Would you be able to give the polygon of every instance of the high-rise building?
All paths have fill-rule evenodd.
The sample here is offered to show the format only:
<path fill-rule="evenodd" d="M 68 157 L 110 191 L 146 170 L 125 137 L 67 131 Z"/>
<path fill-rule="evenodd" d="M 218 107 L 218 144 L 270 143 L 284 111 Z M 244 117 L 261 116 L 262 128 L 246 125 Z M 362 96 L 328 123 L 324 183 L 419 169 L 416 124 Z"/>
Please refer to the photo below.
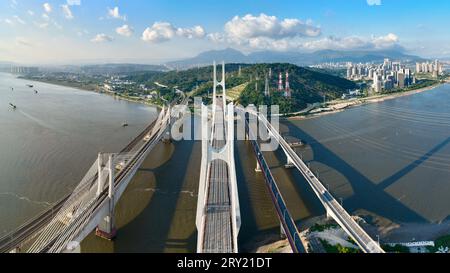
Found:
<path fill-rule="evenodd" d="M 381 92 L 382 88 L 382 83 L 380 77 L 376 72 L 374 75 L 373 88 L 373 90 L 377 93 Z"/>
<path fill-rule="evenodd" d="M 405 84 L 405 74 L 402 72 L 398 72 L 397 77 L 397 84 L 399 88 L 404 88 Z"/>

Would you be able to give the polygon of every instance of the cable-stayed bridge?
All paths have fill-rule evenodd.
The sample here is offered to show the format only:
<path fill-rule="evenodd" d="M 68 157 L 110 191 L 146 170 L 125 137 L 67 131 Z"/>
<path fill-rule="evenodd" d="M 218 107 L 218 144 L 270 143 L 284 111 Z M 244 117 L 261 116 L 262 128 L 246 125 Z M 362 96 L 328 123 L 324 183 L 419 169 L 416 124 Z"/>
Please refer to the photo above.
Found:
<path fill-rule="evenodd" d="M 196 222 L 198 232 L 197 247 L 197 253 L 238 253 L 238 248 L 237 239 L 240 227 L 240 213 L 234 157 L 234 109 L 233 104 L 226 105 L 225 66 L 223 62 L 222 67 L 222 80 L 218 83 L 216 73 L 216 65 L 214 62 L 214 79 L 212 111 L 202 104 L 202 116 L 201 120 L 202 132 L 202 154 Z M 218 98 L 217 89 L 217 85 L 222 87 L 221 100 Z M 208 126 L 211 121 L 212 125 Z"/>
<path fill-rule="evenodd" d="M 95 229 L 98 236 L 110 239 L 114 238 L 116 231 L 114 221 L 114 209 L 121 196 L 144 160 L 150 152 L 162 138 L 168 138 L 171 121 L 171 117 L 178 118 L 180 112 L 172 109 L 175 104 L 171 104 L 161 110 L 157 119 L 151 124 L 119 153 L 101 153 L 72 193 L 58 202 L 49 209 L 4 237 L 0 239 L 0 251 L 4 252 L 25 250 L 20 248 L 32 244 L 25 251 L 30 252 L 68 252 L 73 251 L 72 247 L 81 241 Z M 180 105 L 187 105 L 188 98 L 184 97 Z"/>
<path fill-rule="evenodd" d="M 62 199 L 40 215 L 0 239 L 0 252 L 22 251 L 21 247 L 27 245 L 26 252 L 79 252 L 78 243 L 94 230 L 98 236 L 110 239 L 115 237 L 114 210 L 115 206 L 141 164 L 157 143 L 164 137 L 168 137 L 172 117 L 179 118 L 180 111 L 173 111 L 172 104 L 161 111 L 156 121 L 151 124 L 125 148 L 119 153 L 100 153 L 97 159 L 72 193 Z M 201 130 L 202 154 L 196 215 L 197 237 L 197 253 L 239 253 L 238 236 L 241 224 L 241 218 L 234 155 L 235 127 L 235 106 L 226 102 L 225 63 L 222 64 L 222 81 L 217 80 L 216 64 L 214 62 L 213 77 L 213 92 L 211 109 L 201 104 Z M 236 107 L 238 113 L 248 113 L 250 119 L 255 119 L 281 147 L 287 157 L 288 164 L 295 166 L 305 178 L 325 208 L 328 216 L 333 218 L 365 253 L 384 253 L 381 247 L 363 230 L 334 198 L 265 116 L 257 112 Z M 257 171 L 263 172 L 268 189 L 280 220 L 280 225 L 290 244 L 293 252 L 306 252 L 306 248 L 301 240 L 299 231 L 287 208 L 286 203 L 266 162 L 256 138 L 252 142 L 257 161 Z M 257 136 L 256 132 L 251 131 L 245 119 L 247 136 Z M 180 90 L 176 91 L 184 96 L 181 105 L 187 105 L 188 99 Z M 221 90 L 216 90 L 219 85 Z"/>
<path fill-rule="evenodd" d="M 315 176 L 313 172 L 297 154 L 286 140 L 282 137 L 277 129 L 269 122 L 265 116 L 255 111 L 240 108 L 239 111 L 244 111 L 257 118 L 259 126 L 263 126 L 267 129 L 270 136 L 278 142 L 287 157 L 287 163 L 296 167 L 309 184 L 320 201 L 326 210 L 327 216 L 333 218 L 349 236 L 353 239 L 363 252 L 368 253 L 384 253 L 384 251 L 377 242 L 374 241 L 348 213 L 323 185 L 319 179 Z M 294 250 L 296 246 L 292 244 L 293 240 L 290 244 Z M 257 151 L 257 157 L 260 156 L 261 151 Z"/>

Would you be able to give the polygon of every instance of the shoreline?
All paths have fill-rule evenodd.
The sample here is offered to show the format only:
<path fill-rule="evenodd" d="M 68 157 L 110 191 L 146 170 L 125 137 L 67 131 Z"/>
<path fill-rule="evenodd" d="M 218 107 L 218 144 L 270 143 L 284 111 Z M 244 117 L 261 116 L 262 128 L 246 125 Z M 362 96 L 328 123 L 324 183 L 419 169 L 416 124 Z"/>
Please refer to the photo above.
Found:
<path fill-rule="evenodd" d="M 381 102 L 402 97 L 416 94 L 432 90 L 449 82 L 448 80 L 444 83 L 440 82 L 429 86 L 407 91 L 400 92 L 396 92 L 391 94 L 384 94 L 372 96 L 364 98 L 357 98 L 353 100 L 345 101 L 333 101 L 329 102 L 328 106 L 323 108 L 314 108 L 309 111 L 306 115 L 299 115 L 290 117 L 286 117 L 287 120 L 303 120 L 320 117 L 326 115 L 338 113 L 350 108 L 375 103 Z M 310 113 L 315 110 L 322 110 L 322 111 Z"/>
<path fill-rule="evenodd" d="M 16 78 L 24 80 L 34 81 L 35 82 L 48 84 L 57 86 L 64 87 L 72 88 L 77 90 L 96 93 L 110 96 L 116 99 L 122 100 L 139 104 L 143 104 L 151 107 L 155 107 L 160 110 L 162 106 L 152 103 L 149 102 L 136 100 L 117 95 L 113 93 L 105 92 L 86 87 L 70 85 L 68 84 L 59 83 L 54 81 L 50 81 L 35 79 L 23 77 L 16 76 Z"/>

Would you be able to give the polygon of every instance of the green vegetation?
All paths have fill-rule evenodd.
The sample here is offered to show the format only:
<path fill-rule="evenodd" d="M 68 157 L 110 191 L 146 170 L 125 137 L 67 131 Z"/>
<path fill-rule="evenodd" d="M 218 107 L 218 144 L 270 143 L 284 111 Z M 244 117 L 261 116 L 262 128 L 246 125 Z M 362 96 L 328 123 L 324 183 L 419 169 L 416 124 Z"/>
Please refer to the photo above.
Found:
<path fill-rule="evenodd" d="M 333 223 L 328 224 L 324 225 L 320 225 L 316 223 L 311 227 L 309 229 L 310 232 L 322 232 L 328 229 L 334 229 L 340 227 L 337 224 Z"/>
<path fill-rule="evenodd" d="M 450 235 L 446 235 L 441 237 L 440 237 L 435 240 L 435 246 L 433 247 L 427 247 L 428 251 L 433 253 L 437 252 L 440 247 L 446 248 L 444 247 L 446 247 L 450 248 Z"/>
<path fill-rule="evenodd" d="M 323 101 L 325 95 L 327 100 L 334 99 L 341 97 L 347 90 L 356 88 L 356 84 L 345 79 L 300 67 L 290 64 L 283 64 L 259 64 L 248 67 L 242 70 L 243 77 L 247 76 L 251 80 L 242 93 L 239 101 L 244 107 L 249 104 L 260 105 L 279 105 L 281 113 L 297 112 L 303 109 L 309 104 Z M 289 72 L 289 79 L 292 98 L 290 99 L 283 96 L 283 92 L 277 91 L 278 83 L 278 76 L 280 72 L 283 74 L 283 81 L 285 72 Z M 265 76 L 270 68 L 272 71 L 272 76 L 269 80 L 270 90 L 271 97 L 264 96 Z M 258 90 L 254 89 L 257 82 Z"/>
<path fill-rule="evenodd" d="M 355 248 L 343 247 L 343 246 L 339 244 L 335 245 L 332 245 L 325 240 L 321 239 L 319 239 L 320 241 L 327 253 L 361 253 L 361 251 L 359 249 Z"/>
<path fill-rule="evenodd" d="M 229 96 L 244 106 L 251 104 L 258 105 L 279 105 L 281 113 L 295 112 L 305 108 L 308 103 L 313 103 L 322 101 L 324 96 L 328 99 L 333 99 L 338 98 L 349 89 L 354 89 L 356 86 L 353 82 L 334 76 L 303 68 L 290 64 L 258 64 L 254 65 L 242 64 L 227 64 L 226 67 L 227 74 L 226 79 L 227 88 Z M 213 68 L 210 66 L 181 71 L 159 72 L 139 72 L 131 74 L 124 79 L 140 84 L 144 84 L 149 89 L 160 88 L 154 83 L 157 82 L 160 84 L 178 88 L 195 96 L 203 96 L 206 103 L 208 101 L 207 97 L 211 95 L 213 87 L 212 78 Z M 292 99 L 288 99 L 283 96 L 283 92 L 277 92 L 278 78 L 278 74 L 281 73 L 289 72 L 290 76 L 290 87 L 292 91 Z M 264 93 L 265 77 L 270 69 L 272 70 L 272 76 L 269 81 L 271 97 L 266 97 Z M 221 74 L 221 68 L 219 65 L 217 72 L 219 79 Z M 254 90 L 257 84 L 259 90 Z M 239 73 L 239 67 L 241 67 L 241 73 Z"/>
<path fill-rule="evenodd" d="M 251 104 L 258 105 L 279 105 L 281 113 L 288 113 L 300 111 L 310 104 L 323 101 L 324 97 L 328 100 L 339 98 L 349 89 L 356 89 L 356 84 L 351 81 L 335 76 L 285 63 L 276 64 L 226 64 L 226 86 L 231 98 L 244 106 Z M 103 84 L 113 76 L 121 82 L 127 84 L 114 84 L 114 93 L 128 99 L 149 101 L 143 97 L 157 93 L 151 102 L 157 104 L 165 100 L 170 101 L 175 95 L 175 90 L 179 89 L 193 96 L 202 96 L 206 103 L 213 90 L 213 66 L 208 66 L 179 71 L 164 72 L 160 71 L 129 71 L 116 74 L 106 75 L 66 72 L 40 73 L 26 78 L 97 91 L 103 90 Z M 283 73 L 283 82 L 285 82 L 285 72 L 289 72 L 289 79 L 292 98 L 285 98 L 284 93 L 277 90 L 279 73 Z M 270 97 L 264 96 L 265 78 L 270 69 L 273 73 L 269 80 Z M 218 81 L 221 80 L 221 66 L 217 66 Z"/>

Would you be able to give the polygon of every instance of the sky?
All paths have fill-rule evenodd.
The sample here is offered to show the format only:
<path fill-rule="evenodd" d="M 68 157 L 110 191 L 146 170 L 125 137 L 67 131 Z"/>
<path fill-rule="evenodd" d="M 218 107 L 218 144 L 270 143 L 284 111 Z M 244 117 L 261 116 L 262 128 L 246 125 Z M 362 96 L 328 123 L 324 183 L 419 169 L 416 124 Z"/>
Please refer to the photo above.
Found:
<path fill-rule="evenodd" d="M 450 1 L 446 0 L 266 0 L 145 0 L 0 0 L 0 62 L 13 62 L 31 64 L 64 64 L 107 61 L 112 62 L 160 63 L 190 57 L 207 50 L 218 50 L 230 47 L 246 53 L 265 50 L 309 52 L 325 49 L 348 50 L 375 50 L 394 49 L 425 57 L 450 58 Z"/>

